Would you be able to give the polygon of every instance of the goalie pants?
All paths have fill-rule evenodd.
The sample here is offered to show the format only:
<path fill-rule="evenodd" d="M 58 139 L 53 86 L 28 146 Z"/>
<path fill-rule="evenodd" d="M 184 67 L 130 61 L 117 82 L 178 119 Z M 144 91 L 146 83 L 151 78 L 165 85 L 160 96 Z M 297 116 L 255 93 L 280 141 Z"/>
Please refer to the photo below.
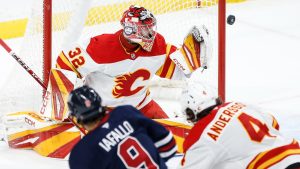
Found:
<path fill-rule="evenodd" d="M 163 111 L 161 107 L 153 100 L 152 99 L 149 103 L 139 110 L 147 117 L 153 119 L 159 119 L 168 118 L 167 114 Z"/>

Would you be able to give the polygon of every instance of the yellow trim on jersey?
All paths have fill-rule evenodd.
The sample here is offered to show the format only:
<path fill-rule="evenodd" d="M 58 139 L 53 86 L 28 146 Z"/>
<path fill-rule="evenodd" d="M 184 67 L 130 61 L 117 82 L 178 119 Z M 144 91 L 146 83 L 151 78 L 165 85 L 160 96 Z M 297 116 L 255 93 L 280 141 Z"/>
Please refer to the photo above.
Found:
<path fill-rule="evenodd" d="M 163 65 L 162 65 L 156 73 L 156 75 L 160 76 L 160 78 L 163 73 L 164 73 L 163 70 L 166 69 L 166 63 L 168 58 L 169 60 L 169 53 L 170 55 L 172 45 L 171 44 L 167 44 L 166 51 L 166 58 Z M 175 68 L 175 64 L 174 62 L 170 60 L 170 65 L 168 65 L 167 72 L 165 76 L 162 77 L 165 78 L 171 79 L 172 76 Z"/>
<path fill-rule="evenodd" d="M 65 145 L 76 138 L 80 136 L 80 132 L 63 132 L 59 134 L 47 139 L 48 140 L 43 141 L 39 144 L 34 147 L 35 152 L 36 151 L 43 156 L 47 156 L 55 151 L 59 148 Z"/>
<path fill-rule="evenodd" d="M 172 61 L 170 65 L 167 73 L 165 78 L 171 79 L 175 68 L 175 63 Z"/>
<path fill-rule="evenodd" d="M 294 148 L 292 149 L 287 149 L 279 154 L 274 154 L 274 156 L 269 159 L 270 160 L 265 161 L 261 164 L 255 168 L 254 168 L 257 162 L 262 158 L 268 153 L 272 151 L 274 150 L 272 149 L 259 154 L 256 158 L 255 156 L 255 160 L 251 162 L 247 169 L 264 169 L 273 165 L 290 155 L 296 154 L 300 154 L 300 149 L 298 148 Z M 292 140 L 294 141 L 291 144 L 291 145 L 298 144 L 296 140 Z"/>
<path fill-rule="evenodd" d="M 272 116 L 273 121 L 272 122 L 273 129 L 274 127 L 277 131 L 279 127 L 279 126 L 278 122 L 274 116 Z"/>
<path fill-rule="evenodd" d="M 168 58 L 171 50 L 172 45 L 171 44 L 167 44 L 166 51 L 166 55 Z"/>
<path fill-rule="evenodd" d="M 162 73 L 163 67 L 165 65 L 162 65 L 156 73 L 157 76 L 158 74 L 158 76 Z"/>
<path fill-rule="evenodd" d="M 292 149 L 285 151 L 277 155 L 273 158 L 265 162 L 256 169 L 265 169 L 269 166 L 274 164 L 280 161 L 290 155 L 296 154 L 300 154 L 300 149 L 295 149 L 297 150 Z"/>
<path fill-rule="evenodd" d="M 156 75 L 158 75 L 159 76 L 162 72 L 163 68 L 163 64 L 158 70 L 156 73 Z"/>
<path fill-rule="evenodd" d="M 258 160 L 259 160 L 267 153 L 269 152 L 267 151 L 260 153 L 256 158 L 255 156 L 255 160 L 252 162 L 251 163 L 248 168 L 247 166 L 247 169 L 254 169 L 254 167 Z"/>
<path fill-rule="evenodd" d="M 171 45 L 169 44 L 167 44 L 166 51 L 166 58 L 164 62 L 165 63 L 169 56 L 170 51 L 171 47 Z M 161 75 L 163 69 L 165 64 L 163 64 L 156 73 L 156 75 L 159 75 L 157 76 Z"/>
<path fill-rule="evenodd" d="M 59 54 L 59 56 L 64 63 L 65 64 L 72 69 L 73 72 L 75 72 L 78 78 L 82 78 L 81 74 L 80 74 L 76 68 L 72 65 L 66 56 L 63 51 Z"/>
<path fill-rule="evenodd" d="M 172 76 L 175 68 L 175 64 L 172 60 L 171 63 L 168 69 L 168 71 L 165 78 L 166 78 L 170 79 Z M 172 45 L 171 44 L 167 44 L 166 53 L 167 58 L 169 58 L 169 57 L 171 50 Z"/>

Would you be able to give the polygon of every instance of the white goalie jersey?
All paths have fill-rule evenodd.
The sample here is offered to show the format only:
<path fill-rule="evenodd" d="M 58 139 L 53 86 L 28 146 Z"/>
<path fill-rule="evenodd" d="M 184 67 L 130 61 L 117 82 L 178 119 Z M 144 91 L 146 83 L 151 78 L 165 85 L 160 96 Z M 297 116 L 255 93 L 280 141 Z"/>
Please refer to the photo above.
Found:
<path fill-rule="evenodd" d="M 196 123 L 184 143 L 184 149 L 185 155 L 181 162 L 180 168 L 209 169 L 284 169 L 292 164 L 300 162 L 300 150 L 299 143 L 295 140 L 291 138 L 284 138 L 279 131 L 279 126 L 274 117 L 266 112 L 262 112 L 256 108 L 235 102 L 226 103 L 213 109 L 211 113 Z"/>

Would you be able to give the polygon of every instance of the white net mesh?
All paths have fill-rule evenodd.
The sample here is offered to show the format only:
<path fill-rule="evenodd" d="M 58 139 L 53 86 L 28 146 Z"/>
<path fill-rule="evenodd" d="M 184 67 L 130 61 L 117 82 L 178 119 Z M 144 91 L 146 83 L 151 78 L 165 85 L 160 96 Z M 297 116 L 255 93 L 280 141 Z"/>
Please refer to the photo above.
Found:
<path fill-rule="evenodd" d="M 52 63 L 54 67 L 56 57 L 62 48 L 62 44 L 71 41 L 76 40 L 80 42 L 90 38 L 90 37 L 104 33 L 111 33 L 116 31 L 121 28 L 119 21 L 124 11 L 132 4 L 143 6 L 151 11 L 157 18 L 157 31 L 164 36 L 167 42 L 177 45 L 181 44 L 184 38 L 193 25 L 201 26 L 204 23 L 209 30 L 213 43 L 213 58 L 211 68 L 202 75 L 200 71 L 196 72 L 191 78 L 201 78 L 217 86 L 217 55 L 218 12 L 218 7 L 217 0 L 155 0 L 114 0 L 106 1 L 92 0 L 88 10 L 82 9 L 82 3 L 88 3 L 88 0 L 53 0 L 52 7 L 52 32 L 53 36 L 52 43 Z M 0 112 L 9 112 L 29 110 L 39 111 L 42 97 L 42 87 L 18 65 L 16 65 L 15 71 L 10 73 L 12 78 L 7 82 L 7 87 L 1 89 L 0 108 Z M 43 59 L 42 55 L 43 51 L 42 25 L 43 21 L 42 7 L 43 5 L 42 0 L 35 0 L 31 15 L 28 21 L 26 33 L 20 54 L 21 59 L 40 77 L 42 77 L 43 65 Z M 152 90 L 158 92 L 159 97 L 164 96 L 162 88 Z M 153 86 L 168 86 L 166 82 L 162 85 L 160 85 L 161 81 L 157 81 L 157 85 Z M 172 87 L 172 82 L 170 82 L 169 89 L 177 87 Z M 82 16 L 87 15 L 82 22 Z M 168 96 L 172 93 L 177 92 L 169 92 Z M 173 91 L 180 91 L 176 89 Z"/>

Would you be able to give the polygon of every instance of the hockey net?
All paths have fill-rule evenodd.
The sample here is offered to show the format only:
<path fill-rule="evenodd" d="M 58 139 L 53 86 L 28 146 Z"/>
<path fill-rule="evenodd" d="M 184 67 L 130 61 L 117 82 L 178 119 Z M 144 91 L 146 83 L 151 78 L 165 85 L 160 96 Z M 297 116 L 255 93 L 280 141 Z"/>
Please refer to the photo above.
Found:
<path fill-rule="evenodd" d="M 47 62 L 43 53 L 50 46 L 45 46 L 45 43 L 49 37 L 45 38 L 43 25 L 45 21 L 43 13 L 43 7 L 49 8 L 45 2 L 52 3 L 52 27 L 49 28 L 52 33 L 52 45 L 51 49 L 52 61 L 51 66 L 54 67 L 55 61 L 63 46 L 73 41 L 82 42 L 93 36 L 105 33 L 113 33 L 121 28 L 119 21 L 123 12 L 132 4 L 143 6 L 155 14 L 157 21 L 157 29 L 165 38 L 167 42 L 177 45 L 181 44 L 186 34 L 193 25 L 201 26 L 204 23 L 209 30 L 213 46 L 213 57 L 211 63 L 210 68 L 202 73 L 200 70 L 193 74 L 191 78 L 196 79 L 204 80 L 216 86 L 218 82 L 218 41 L 219 37 L 218 30 L 219 25 L 218 20 L 220 11 L 218 5 L 218 0 L 115 0 L 106 1 L 94 0 L 34 0 L 31 14 L 28 20 L 26 32 L 24 38 L 22 48 L 19 53 L 20 57 L 38 76 L 43 77 L 43 71 L 45 71 L 45 62 Z M 42 99 L 43 88 L 30 77 L 17 63 L 14 69 L 9 76 L 10 78 L 5 86 L 1 88 L 0 107 L 1 113 L 30 110 L 39 111 Z M 180 91 L 182 87 L 182 83 L 174 82 L 155 78 L 151 86 L 155 98 L 178 99 L 180 96 Z"/>

